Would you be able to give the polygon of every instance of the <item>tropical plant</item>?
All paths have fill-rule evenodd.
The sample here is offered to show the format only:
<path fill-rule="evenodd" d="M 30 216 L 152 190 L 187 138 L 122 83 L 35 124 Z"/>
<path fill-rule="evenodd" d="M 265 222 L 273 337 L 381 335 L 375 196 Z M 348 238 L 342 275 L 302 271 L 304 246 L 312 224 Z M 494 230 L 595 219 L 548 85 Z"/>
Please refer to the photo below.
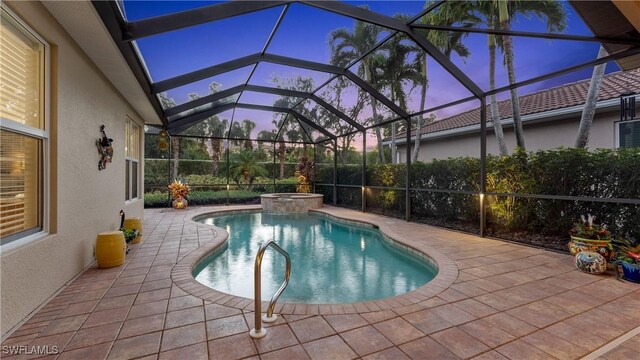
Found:
<path fill-rule="evenodd" d="M 624 238 L 617 237 L 619 238 L 614 238 L 611 242 L 613 246 L 614 258 L 616 260 L 619 262 L 626 262 L 626 263 L 640 266 L 640 241 L 634 241 Z"/>
<path fill-rule="evenodd" d="M 591 127 L 594 116 L 595 115 L 596 105 L 600 88 L 603 78 L 606 66 L 606 62 L 594 67 L 588 90 L 587 97 L 582 113 L 575 145 L 576 148 L 583 148 L 587 147 Z M 608 54 L 604 47 L 601 44 L 598 54 L 598 59 L 608 55 Z"/>
<path fill-rule="evenodd" d="M 245 149 L 253 149 L 253 144 L 251 138 L 251 134 L 255 128 L 256 127 L 256 123 L 248 119 L 244 119 L 241 124 L 244 134 L 246 141 L 245 139 L 244 145 Z"/>
<path fill-rule="evenodd" d="M 315 174 L 315 165 L 312 160 L 305 156 L 301 156 L 296 166 L 296 170 L 295 175 L 298 181 L 298 185 L 296 187 L 297 192 L 302 193 L 310 193 L 312 189 L 311 185 L 314 180 Z"/>
<path fill-rule="evenodd" d="M 337 29 L 332 31 L 329 36 L 329 41 L 331 52 L 331 63 L 340 66 L 346 66 L 366 55 L 376 45 L 378 37 L 382 31 L 382 27 L 360 21 L 356 21 L 353 29 L 343 28 Z M 371 86 L 377 87 L 373 71 L 373 56 L 367 56 L 359 62 L 358 75 L 364 78 Z M 369 94 L 369 99 L 373 116 L 372 123 L 376 124 L 380 123 L 381 119 L 378 114 L 377 101 L 373 95 Z M 374 129 L 376 136 L 380 163 L 384 163 L 382 137 L 380 126 Z"/>
<path fill-rule="evenodd" d="M 260 163 L 260 152 L 252 149 L 243 149 L 232 154 L 229 172 L 230 177 L 239 185 L 241 179 L 248 185 L 250 190 L 255 178 L 259 176 L 269 176 L 268 172 Z"/>
<path fill-rule="evenodd" d="M 583 214 L 581 217 L 581 222 L 575 223 L 573 227 L 570 231 L 571 236 L 585 239 L 594 240 L 611 240 L 611 234 L 606 225 L 604 224 L 599 225 L 594 223 L 595 217 L 589 214 L 585 217 Z"/>
<path fill-rule="evenodd" d="M 421 49 L 412 43 L 408 43 L 406 35 L 397 34 L 383 45 L 380 52 L 373 59 L 374 70 L 377 81 L 383 88 L 387 88 L 390 94 L 390 100 L 401 108 L 406 111 L 407 107 L 407 93 L 405 89 L 408 83 L 410 86 L 409 94 L 423 80 L 420 71 L 410 59 L 415 53 L 419 54 Z M 391 160 L 394 165 L 397 161 L 396 154 L 396 122 L 391 122 Z M 398 14 L 394 17 L 401 20 L 407 21 L 409 17 Z"/>
<path fill-rule="evenodd" d="M 419 23 L 437 25 L 450 26 L 456 23 L 463 27 L 470 27 L 477 23 L 477 19 L 469 9 L 469 5 L 464 2 L 444 2 L 439 6 L 437 11 L 431 11 L 417 21 Z M 412 157 L 413 162 L 417 161 L 419 155 L 421 143 L 422 131 L 423 126 L 428 122 L 433 121 L 434 117 L 430 115 L 426 120 L 424 112 L 426 104 L 426 96 L 429 84 L 428 69 L 428 57 L 425 51 L 419 51 L 416 56 L 414 62 L 414 67 L 419 71 L 420 77 L 416 85 L 420 86 L 420 114 L 417 118 L 416 130 L 414 146 Z M 436 31 L 432 31 L 418 30 L 432 43 L 449 59 L 453 53 L 464 59 L 470 57 L 470 51 L 463 43 L 463 39 L 469 34 L 462 32 Z M 432 6 L 435 1 L 430 0 L 425 3 L 425 8 Z"/>
<path fill-rule="evenodd" d="M 190 192 L 190 188 L 188 184 L 178 179 L 175 179 L 172 183 L 168 185 L 168 188 L 170 192 L 171 198 L 175 200 L 180 198 L 184 199 L 188 196 Z"/>
<path fill-rule="evenodd" d="M 476 1 L 477 4 L 486 3 L 497 7 L 497 12 L 499 26 L 502 31 L 510 31 L 512 21 L 519 15 L 529 18 L 534 16 L 541 20 L 546 22 L 547 29 L 551 32 L 562 32 L 566 27 L 566 12 L 562 2 L 555 0 L 523 1 L 515 0 L 510 1 L 506 0 L 494 0 L 490 1 Z M 518 147 L 525 149 L 525 143 L 521 117 L 518 90 L 514 87 L 510 91 L 515 134 Z M 510 86 L 516 84 L 516 78 L 514 66 L 514 55 L 512 39 L 510 35 L 501 35 L 502 47 L 507 74 Z M 495 19 L 486 25 L 495 25 Z M 481 8 L 487 5 L 485 4 L 479 6 Z"/>
<path fill-rule="evenodd" d="M 171 177 L 175 179 L 178 175 L 179 153 L 179 139 L 172 135 L 171 140 L 172 164 Z M 159 100 L 164 110 L 165 109 L 170 108 L 176 106 L 176 103 L 174 99 L 169 97 L 166 92 L 158 93 Z"/>

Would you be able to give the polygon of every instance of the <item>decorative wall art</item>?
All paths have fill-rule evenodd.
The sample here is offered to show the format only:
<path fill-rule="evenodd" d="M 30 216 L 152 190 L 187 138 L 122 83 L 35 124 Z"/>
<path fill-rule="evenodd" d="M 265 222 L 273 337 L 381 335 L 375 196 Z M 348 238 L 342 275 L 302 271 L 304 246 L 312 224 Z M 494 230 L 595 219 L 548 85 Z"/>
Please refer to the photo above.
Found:
<path fill-rule="evenodd" d="M 106 126 L 102 125 L 100 127 L 100 131 L 102 134 L 102 138 L 98 139 L 96 143 L 98 151 L 101 157 L 98 163 L 98 170 L 100 171 L 106 168 L 106 163 L 111 163 L 114 152 L 112 144 L 114 139 L 108 138 L 104 130 Z"/>

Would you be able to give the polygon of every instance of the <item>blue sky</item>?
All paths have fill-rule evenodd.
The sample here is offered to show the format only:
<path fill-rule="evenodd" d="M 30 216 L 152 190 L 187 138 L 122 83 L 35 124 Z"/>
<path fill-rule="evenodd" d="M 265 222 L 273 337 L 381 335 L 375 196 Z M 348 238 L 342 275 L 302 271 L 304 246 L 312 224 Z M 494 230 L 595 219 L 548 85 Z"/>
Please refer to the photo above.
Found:
<path fill-rule="evenodd" d="M 258 12 L 144 38 L 137 41 L 153 81 L 157 81 L 261 51 L 283 7 L 277 7 Z M 328 38 L 331 31 L 341 27 L 352 28 L 355 20 L 298 3 L 291 5 L 267 52 L 328 64 L 330 58 Z M 514 37 L 516 79 L 524 80 L 594 59 L 598 50 L 598 43 L 591 43 Z M 453 55 L 452 61 L 483 89 L 488 89 L 488 55 L 486 34 L 471 34 L 463 41 L 472 53 L 466 60 Z M 427 97 L 427 107 L 440 105 L 469 96 L 469 92 L 432 59 L 429 64 L 430 88 Z M 124 0 L 127 19 L 132 21 L 218 3 L 209 1 L 134 1 Z M 247 67 L 168 92 L 179 104 L 188 100 L 187 94 L 194 92 L 205 96 L 208 92 L 208 85 L 213 81 L 220 83 L 223 89 L 242 84 L 247 80 L 251 67 Z M 250 83 L 269 87 L 273 76 L 293 78 L 298 75 L 311 76 L 318 85 L 328 78 L 327 74 L 263 63 L 258 67 Z M 422 10 L 425 1 L 351 1 L 352 5 L 366 5 L 373 11 L 392 16 L 397 13 L 414 15 Z M 591 69 L 586 69 L 571 74 L 530 85 L 520 89 L 521 95 L 590 77 Z M 564 3 L 568 15 L 567 34 L 591 35 L 590 31 L 569 5 Z M 512 27 L 517 30 L 546 32 L 545 24 L 541 20 L 518 17 Z M 497 65 L 497 86 L 507 85 L 508 81 L 499 54 Z M 410 112 L 419 110 L 419 89 L 411 94 L 408 107 Z M 442 111 L 436 115 L 441 118 L 478 104 L 474 102 L 468 106 L 460 106 Z M 270 119 L 257 119 L 258 129 L 270 126 Z M 607 72 L 618 70 L 614 63 L 607 66 Z M 258 95 L 252 94 L 241 99 L 258 99 Z M 384 28 L 379 38 L 389 34 Z M 260 95 L 260 101 L 269 101 L 265 96 Z M 507 98 L 509 94 L 504 94 L 499 98 Z"/>

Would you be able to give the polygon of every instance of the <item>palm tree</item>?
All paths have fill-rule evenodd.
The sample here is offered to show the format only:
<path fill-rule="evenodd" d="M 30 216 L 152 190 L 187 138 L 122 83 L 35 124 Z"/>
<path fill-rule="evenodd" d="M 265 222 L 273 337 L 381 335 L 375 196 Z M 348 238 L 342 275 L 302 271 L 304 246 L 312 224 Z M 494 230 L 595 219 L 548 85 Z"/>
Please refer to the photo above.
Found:
<path fill-rule="evenodd" d="M 259 151 L 245 148 L 233 154 L 231 161 L 230 171 L 230 175 L 236 182 L 239 186 L 240 177 L 243 179 L 245 184 L 248 184 L 248 189 L 250 189 L 255 178 L 259 176 L 268 177 L 268 172 L 260 163 L 260 155 Z"/>
<path fill-rule="evenodd" d="M 500 155 L 504 156 L 508 155 L 508 149 L 505 142 L 503 129 L 500 116 L 496 93 L 490 96 L 490 115 Z M 490 29 L 495 29 L 499 28 L 499 21 L 496 7 L 491 2 L 481 1 L 472 8 L 479 14 L 478 23 L 484 23 Z M 487 42 L 489 53 L 489 89 L 493 91 L 496 87 L 496 79 L 495 75 L 496 65 L 496 49 L 498 46 L 502 47 L 502 38 L 498 38 L 492 34 L 488 34 L 487 38 Z"/>
<path fill-rule="evenodd" d="M 599 91 L 603 78 L 604 73 L 606 66 L 605 62 L 594 67 L 591 78 L 586 101 L 582 114 L 575 146 L 577 148 L 583 148 L 587 147 L 592 122 L 594 117 Z M 608 54 L 604 47 L 601 44 L 598 54 L 598 59 L 607 56 Z"/>
<path fill-rule="evenodd" d="M 329 40 L 332 55 L 330 60 L 332 64 L 345 67 L 368 52 L 376 45 L 378 37 L 381 32 L 382 28 L 377 26 L 360 21 L 356 21 L 353 30 L 342 28 L 334 30 L 330 33 Z M 373 56 L 366 56 L 360 63 L 358 71 L 358 75 L 362 76 L 368 83 L 375 87 L 373 68 Z M 370 101 L 374 124 L 378 124 L 381 120 L 378 115 L 377 108 L 377 100 L 370 94 Z M 380 128 L 376 126 L 375 131 L 378 144 L 379 162 L 384 163 L 382 147 L 382 137 Z"/>
<path fill-rule="evenodd" d="M 172 162 L 171 179 L 177 179 L 178 175 L 179 163 L 179 138 L 175 136 L 171 136 Z M 176 103 L 174 99 L 168 96 L 167 92 L 163 92 L 158 94 L 160 102 L 164 110 L 176 106 Z"/>
<path fill-rule="evenodd" d="M 243 130 L 245 139 L 244 146 L 247 149 L 253 149 L 253 146 L 251 138 L 251 134 L 254 129 L 255 129 L 256 125 L 256 123 L 248 119 L 244 119 L 241 124 L 241 126 Z"/>
<path fill-rule="evenodd" d="M 469 9 L 469 5 L 465 2 L 445 2 L 438 7 L 438 11 L 432 11 L 421 18 L 418 22 L 425 24 L 430 24 L 450 26 L 458 22 L 463 27 L 472 27 L 477 21 L 476 17 Z M 449 59 L 454 52 L 461 58 L 467 58 L 471 55 L 469 50 L 461 41 L 469 34 L 461 32 L 435 31 L 420 31 Z M 424 111 L 426 104 L 426 94 L 429 86 L 428 75 L 428 58 L 426 52 L 422 51 L 416 57 L 414 66 L 419 72 L 421 76 L 417 84 L 421 89 L 420 112 Z M 421 143 L 422 128 L 425 122 L 424 114 L 421 114 L 417 120 L 415 139 L 414 147 L 412 157 L 413 162 L 417 161 L 420 149 Z M 424 4 L 426 8 L 432 5 L 435 1 L 431 0 Z"/>
<path fill-rule="evenodd" d="M 528 17 L 535 16 L 541 20 L 546 20 L 546 25 L 549 32 L 558 32 L 563 31 L 566 27 L 566 13 L 563 5 L 560 1 L 554 0 L 522 1 L 494 0 L 493 3 L 498 9 L 498 16 L 500 29 L 506 31 L 510 30 L 511 22 L 518 14 Z M 518 147 L 525 149 L 525 144 L 521 116 L 518 92 L 516 87 L 510 90 L 510 91 L 515 134 Z M 516 79 L 514 67 L 514 60 L 513 45 L 511 36 L 507 35 L 502 35 L 502 47 L 510 86 L 516 83 Z"/>
<path fill-rule="evenodd" d="M 407 38 L 398 34 L 388 41 L 382 49 L 386 53 L 375 57 L 374 62 L 381 84 L 389 89 L 390 95 L 390 100 L 401 108 L 406 111 L 407 107 L 407 94 L 405 90 L 405 86 L 407 82 L 412 84 L 411 92 L 415 86 L 421 82 L 422 77 L 420 73 L 413 64 L 409 62 L 409 57 L 414 53 L 419 53 L 419 47 L 408 44 L 403 41 Z M 396 122 L 391 123 L 391 160 L 394 165 L 397 161 L 396 156 Z M 396 18 L 402 19 L 406 17 L 396 14 Z"/>

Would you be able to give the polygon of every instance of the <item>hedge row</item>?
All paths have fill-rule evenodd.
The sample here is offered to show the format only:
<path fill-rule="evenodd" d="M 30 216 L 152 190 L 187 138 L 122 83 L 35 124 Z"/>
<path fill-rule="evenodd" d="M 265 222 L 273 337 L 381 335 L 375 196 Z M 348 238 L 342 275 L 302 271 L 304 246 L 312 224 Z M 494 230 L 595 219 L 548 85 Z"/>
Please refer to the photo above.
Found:
<path fill-rule="evenodd" d="M 590 152 L 584 149 L 560 149 L 531 152 L 518 151 L 512 155 L 503 157 L 489 156 L 487 160 L 487 193 L 538 195 L 553 195 L 600 198 L 640 199 L 640 149 L 602 149 Z M 489 231 L 501 236 L 523 232 L 547 237 L 560 236 L 564 238 L 573 223 L 583 214 L 590 213 L 596 216 L 596 221 L 605 223 L 619 236 L 640 239 L 640 205 L 591 201 L 556 200 L 513 196 L 487 196 L 487 219 Z M 411 213 L 416 220 L 432 220 L 436 222 L 463 223 L 457 228 L 477 228 L 479 217 L 479 199 L 477 195 L 463 192 L 479 192 L 480 159 L 463 157 L 412 164 L 411 187 L 415 189 L 432 189 L 459 192 L 411 191 Z M 402 217 L 405 212 L 405 192 L 400 190 L 385 190 L 367 189 L 367 211 Z M 367 168 L 367 186 L 405 187 L 406 168 L 404 164 L 392 165 L 374 165 Z M 361 166 L 347 165 L 337 168 L 339 184 L 361 185 Z M 359 209 L 360 199 L 358 191 L 344 190 L 338 197 L 340 205 Z"/>
<path fill-rule="evenodd" d="M 178 165 L 178 173 L 180 177 L 185 177 L 193 175 L 206 175 L 224 178 L 226 184 L 227 168 L 227 161 L 221 161 L 218 165 L 216 174 L 212 174 L 213 170 L 213 165 L 212 161 L 206 160 L 179 160 Z M 145 182 L 150 183 L 168 182 L 170 176 L 169 173 L 172 160 L 164 159 L 145 159 Z M 259 163 L 271 173 L 275 172 L 278 177 L 280 173 L 280 164 L 271 161 Z M 293 177 L 295 174 L 296 163 L 289 162 L 284 164 L 284 177 L 287 178 Z"/>
<path fill-rule="evenodd" d="M 247 203 L 256 201 L 260 197 L 261 193 L 256 191 L 242 190 L 230 190 L 227 198 L 227 191 L 194 191 L 188 196 L 188 205 L 212 205 L 232 203 Z M 167 192 L 154 191 L 144 195 L 144 203 L 146 208 L 161 207 L 170 207 L 170 201 Z"/>

